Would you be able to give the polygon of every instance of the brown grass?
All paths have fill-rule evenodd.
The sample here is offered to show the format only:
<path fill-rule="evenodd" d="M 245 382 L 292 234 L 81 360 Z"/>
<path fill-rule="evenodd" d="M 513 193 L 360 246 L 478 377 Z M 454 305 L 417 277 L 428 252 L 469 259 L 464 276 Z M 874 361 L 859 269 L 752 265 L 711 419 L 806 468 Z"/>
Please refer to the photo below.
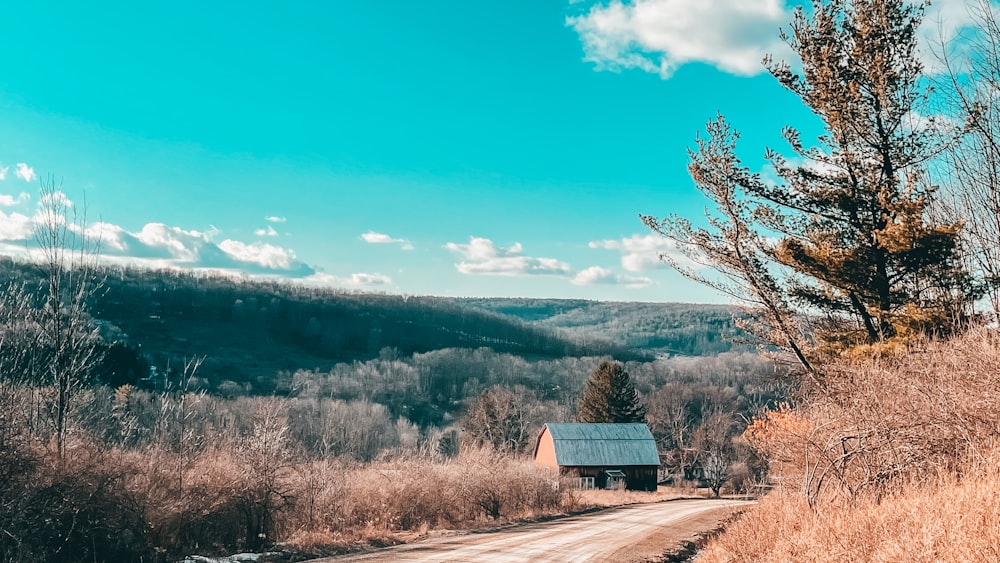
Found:
<path fill-rule="evenodd" d="M 1000 557 L 997 540 L 1000 536 L 1000 473 L 995 467 L 985 473 L 964 478 L 946 477 L 876 501 L 870 498 L 826 502 L 816 509 L 811 509 L 802 496 L 772 493 L 708 546 L 699 558 L 699 562 L 858 561 L 884 562 L 997 561 Z"/>
<path fill-rule="evenodd" d="M 770 460 L 776 488 L 708 547 L 699 561 L 1000 561 L 997 540 L 1000 535 L 1000 384 L 1000 337 L 994 331 L 979 330 L 945 342 L 926 342 L 898 356 L 830 366 L 811 386 L 800 408 L 780 410 L 752 423 L 746 438 L 765 453 Z"/>
<path fill-rule="evenodd" d="M 650 492 L 619 490 L 579 490 L 574 492 L 577 503 L 584 507 L 605 507 L 647 503 L 658 502 L 686 497 L 697 496 L 695 489 L 687 489 L 661 486 L 654 492 Z"/>
<path fill-rule="evenodd" d="M 508 521 L 563 513 L 576 507 L 576 501 L 551 473 L 527 460 L 499 455 L 489 450 L 470 450 L 453 459 L 414 457 L 366 464 L 350 461 L 306 461 L 256 440 L 219 440 L 199 452 L 172 452 L 155 445 L 140 450 L 108 449 L 82 441 L 74 442 L 67 460 L 59 461 L 45 445 L 23 446 L 8 440 L 0 445 L 0 474 L 6 477 L 0 496 L 0 561 L 88 560 L 131 561 L 174 560 L 186 554 L 214 555 L 265 548 L 274 543 L 318 557 L 365 545 L 389 545 L 412 539 L 434 529 L 491 526 Z"/>

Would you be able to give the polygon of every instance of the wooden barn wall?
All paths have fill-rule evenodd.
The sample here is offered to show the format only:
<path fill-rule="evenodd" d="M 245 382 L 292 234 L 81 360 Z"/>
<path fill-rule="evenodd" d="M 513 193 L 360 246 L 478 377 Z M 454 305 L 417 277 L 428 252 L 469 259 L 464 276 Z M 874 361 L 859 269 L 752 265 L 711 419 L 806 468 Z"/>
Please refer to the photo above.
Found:
<path fill-rule="evenodd" d="M 653 466 L 592 466 L 588 467 L 560 467 L 561 475 L 580 477 L 594 477 L 596 488 L 604 489 L 606 483 L 606 470 L 621 470 L 626 476 L 626 490 L 655 492 L 657 484 L 657 468 Z"/>

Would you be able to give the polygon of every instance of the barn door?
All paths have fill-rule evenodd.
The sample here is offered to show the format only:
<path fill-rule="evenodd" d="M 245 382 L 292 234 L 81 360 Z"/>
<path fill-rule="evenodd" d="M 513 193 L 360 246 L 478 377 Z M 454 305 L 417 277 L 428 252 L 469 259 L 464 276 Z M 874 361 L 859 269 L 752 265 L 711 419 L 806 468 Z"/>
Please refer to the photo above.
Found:
<path fill-rule="evenodd" d="M 626 484 L 625 475 L 621 470 L 606 470 L 605 473 L 606 477 L 605 488 L 610 490 L 617 489 L 624 489 Z"/>

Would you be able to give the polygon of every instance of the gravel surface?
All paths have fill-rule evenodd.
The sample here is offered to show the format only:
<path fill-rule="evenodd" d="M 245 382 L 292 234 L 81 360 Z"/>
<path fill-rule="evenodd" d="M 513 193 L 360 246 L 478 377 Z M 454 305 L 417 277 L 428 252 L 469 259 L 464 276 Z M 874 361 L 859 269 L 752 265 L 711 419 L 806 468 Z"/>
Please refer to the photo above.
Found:
<path fill-rule="evenodd" d="M 713 529 L 734 511 L 753 504 L 747 501 L 694 499 L 628 506 L 585 515 L 514 527 L 500 531 L 484 533 L 472 533 L 435 538 L 371 552 L 311 560 L 313 563 L 366 562 L 500 562 L 504 563 L 527 562 L 546 563 L 658 561 L 661 554 L 696 538 L 699 534 Z"/>

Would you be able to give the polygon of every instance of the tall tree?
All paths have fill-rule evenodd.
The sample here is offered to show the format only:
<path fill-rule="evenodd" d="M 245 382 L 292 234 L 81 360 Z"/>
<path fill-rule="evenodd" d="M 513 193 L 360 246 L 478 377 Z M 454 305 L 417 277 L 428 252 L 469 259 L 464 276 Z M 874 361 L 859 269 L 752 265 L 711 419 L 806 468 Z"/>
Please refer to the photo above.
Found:
<path fill-rule="evenodd" d="M 627 373 L 620 362 L 603 361 L 596 368 L 587 382 L 578 404 L 577 417 L 578 422 L 601 423 L 624 423 L 641 422 L 645 420 L 646 408 L 642 403 Z"/>
<path fill-rule="evenodd" d="M 718 191 L 708 180 L 726 182 L 726 202 L 743 207 L 735 217 L 760 229 L 748 229 L 749 244 L 725 236 L 727 225 L 722 226 L 721 244 L 725 253 L 702 252 L 714 266 L 733 269 L 720 259 L 747 246 L 770 261 L 735 269 L 754 300 L 775 305 L 763 308 L 767 322 L 781 335 L 776 342 L 794 349 L 800 337 L 792 324 L 781 329 L 786 310 L 785 296 L 797 306 L 822 313 L 823 325 L 815 332 L 827 349 L 836 350 L 924 332 L 948 333 L 961 324 L 976 293 L 958 250 L 960 223 L 933 221 L 929 212 L 936 190 L 922 179 L 928 160 L 944 149 L 933 124 L 919 117 L 928 95 L 915 43 L 924 8 L 898 0 L 814 0 L 810 12 L 797 8 L 788 42 L 801 59 L 801 73 L 785 62 L 764 61 L 772 75 L 820 117 L 826 129 L 815 146 L 807 146 L 796 129 L 787 127 L 783 134 L 795 156 L 789 159 L 770 149 L 765 156 L 778 174 L 778 182 L 766 182 L 731 157 L 735 135 L 727 126 L 709 126 L 709 139 L 694 152 L 692 168 L 698 187 L 713 197 Z M 677 219 L 650 225 L 674 233 Z"/>
<path fill-rule="evenodd" d="M 103 286 L 103 279 L 98 272 L 99 240 L 87 239 L 85 214 L 76 212 L 72 203 L 50 177 L 40 184 L 39 222 L 34 233 L 39 250 L 38 263 L 45 278 L 40 291 L 43 302 L 36 312 L 38 329 L 37 340 L 38 352 L 44 356 L 42 363 L 43 381 L 55 389 L 52 405 L 57 451 L 60 458 L 64 456 L 67 431 L 75 393 L 90 379 L 101 360 L 104 349 L 97 326 L 88 311 L 92 299 Z"/>
<path fill-rule="evenodd" d="M 970 267 L 983 281 L 994 321 L 1000 320 L 1000 98 L 996 94 L 1000 89 L 1000 22 L 991 0 L 972 0 L 967 6 L 974 21 L 961 57 L 953 56 L 946 43 L 941 46 L 940 57 L 948 72 L 945 80 L 938 81 L 937 87 L 956 120 L 965 124 L 966 134 L 948 148 L 935 177 L 942 179 L 947 209 L 954 220 L 963 219 L 964 227 L 962 233 L 970 261 Z"/>
<path fill-rule="evenodd" d="M 527 390 L 522 387 L 513 391 L 501 385 L 497 385 L 483 391 L 464 418 L 462 427 L 471 443 L 480 446 L 488 446 L 498 452 L 507 454 L 521 451 L 527 444 L 530 434 L 528 417 L 526 411 Z"/>
<path fill-rule="evenodd" d="M 688 151 L 691 161 L 689 171 L 699 189 L 716 204 L 716 213 L 709 216 L 710 228 L 696 228 L 687 220 L 674 215 L 662 220 L 646 215 L 639 215 L 643 222 L 654 231 L 675 241 L 686 260 L 677 260 L 666 254 L 662 257 L 684 276 L 709 286 L 745 303 L 749 314 L 740 327 L 766 344 L 775 345 L 790 352 L 807 371 L 813 371 L 807 356 L 808 343 L 798 320 L 775 276 L 768 268 L 769 260 L 766 239 L 754 229 L 753 207 L 741 198 L 738 187 L 759 184 L 760 179 L 743 166 L 735 152 L 736 142 L 739 136 L 721 116 L 707 125 L 707 138 L 697 137 L 697 151 Z M 704 272 L 707 266 L 722 276 L 717 278 Z"/>

